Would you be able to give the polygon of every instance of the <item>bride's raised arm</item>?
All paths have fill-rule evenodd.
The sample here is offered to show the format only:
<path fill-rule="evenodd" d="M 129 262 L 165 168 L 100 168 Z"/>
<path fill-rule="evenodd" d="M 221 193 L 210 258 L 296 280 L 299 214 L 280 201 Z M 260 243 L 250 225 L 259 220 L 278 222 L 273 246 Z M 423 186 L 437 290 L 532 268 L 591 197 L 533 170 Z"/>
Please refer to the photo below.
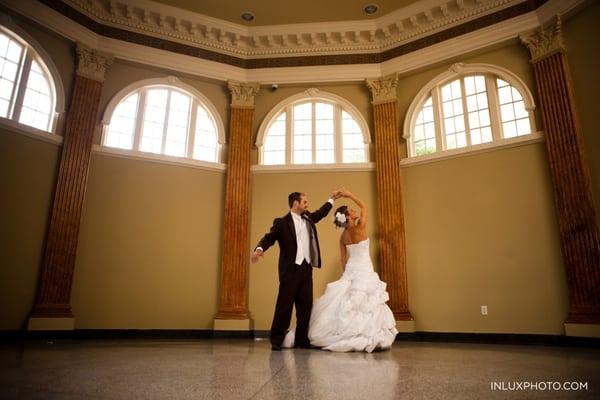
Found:
<path fill-rule="evenodd" d="M 349 191 L 345 189 L 344 188 L 341 194 L 344 197 L 351 198 L 349 199 L 353 200 L 360 209 L 360 216 L 358 224 L 358 226 L 362 227 L 366 227 L 367 215 L 367 208 L 366 204 L 352 193 Z"/>

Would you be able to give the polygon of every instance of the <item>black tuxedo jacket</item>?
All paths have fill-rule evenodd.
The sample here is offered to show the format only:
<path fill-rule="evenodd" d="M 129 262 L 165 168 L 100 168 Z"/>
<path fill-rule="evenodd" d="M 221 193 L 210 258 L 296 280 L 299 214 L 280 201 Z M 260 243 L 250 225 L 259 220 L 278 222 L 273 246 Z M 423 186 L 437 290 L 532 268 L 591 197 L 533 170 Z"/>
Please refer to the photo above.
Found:
<path fill-rule="evenodd" d="M 297 250 L 297 241 L 295 228 L 291 211 L 284 216 L 275 219 L 270 230 L 259 242 L 255 249 L 260 246 L 265 252 L 277 241 L 280 247 L 279 266 L 279 280 L 283 280 L 288 270 L 295 268 L 295 262 Z M 309 234 L 311 241 L 311 262 L 314 267 L 321 268 L 321 258 L 317 232 L 315 224 L 325 217 L 333 207 L 330 202 L 326 202 L 322 207 L 313 213 L 306 212 L 301 216 L 308 221 L 310 229 Z"/>

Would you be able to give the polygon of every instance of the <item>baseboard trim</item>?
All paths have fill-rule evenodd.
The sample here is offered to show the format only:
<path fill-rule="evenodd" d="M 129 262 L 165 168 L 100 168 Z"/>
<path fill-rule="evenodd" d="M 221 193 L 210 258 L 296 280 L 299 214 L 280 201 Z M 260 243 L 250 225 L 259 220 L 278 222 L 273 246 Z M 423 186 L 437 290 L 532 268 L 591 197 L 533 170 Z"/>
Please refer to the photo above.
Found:
<path fill-rule="evenodd" d="M 396 337 L 396 341 L 427 342 L 469 343 L 494 344 L 535 345 L 578 347 L 600 347 L 600 338 L 582 337 L 577 337 L 561 335 L 535 334 L 501 333 L 472 333 L 450 332 L 432 332 L 419 331 L 410 333 L 399 333 Z"/>
<path fill-rule="evenodd" d="M 188 340 L 193 339 L 249 339 L 262 340 L 270 338 L 269 330 L 235 331 L 151 329 L 148 330 L 128 329 L 76 329 L 67 331 L 0 330 L 0 340 L 55 340 L 114 339 Z M 557 335 L 501 333 L 466 333 L 444 332 L 430 332 L 418 331 L 409 333 L 399 333 L 396 338 L 396 342 L 435 342 L 528 345 L 535 345 L 600 348 L 600 338 Z"/>

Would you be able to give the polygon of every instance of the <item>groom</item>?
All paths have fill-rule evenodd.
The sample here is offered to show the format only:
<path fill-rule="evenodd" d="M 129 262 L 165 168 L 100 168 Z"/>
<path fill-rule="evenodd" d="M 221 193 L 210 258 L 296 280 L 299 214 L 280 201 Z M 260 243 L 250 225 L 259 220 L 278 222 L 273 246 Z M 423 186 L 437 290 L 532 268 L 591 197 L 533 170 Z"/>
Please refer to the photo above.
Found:
<path fill-rule="evenodd" d="M 310 342 L 308 338 L 308 328 L 313 300 L 312 267 L 321 268 L 321 259 L 318 238 L 315 224 L 327 215 L 332 208 L 335 200 L 340 197 L 340 191 L 334 191 L 330 199 L 318 210 L 313 213 L 308 211 L 308 199 L 304 193 L 294 192 L 288 196 L 288 203 L 291 211 L 284 216 L 275 219 L 269 232 L 260 240 L 251 257 L 253 263 L 257 262 L 264 252 L 277 241 L 280 247 L 279 266 L 279 289 L 271 331 L 271 342 L 273 350 L 280 350 L 291 320 L 292 308 L 295 303 L 296 308 L 297 324 L 295 340 L 295 347 L 310 348 Z"/>

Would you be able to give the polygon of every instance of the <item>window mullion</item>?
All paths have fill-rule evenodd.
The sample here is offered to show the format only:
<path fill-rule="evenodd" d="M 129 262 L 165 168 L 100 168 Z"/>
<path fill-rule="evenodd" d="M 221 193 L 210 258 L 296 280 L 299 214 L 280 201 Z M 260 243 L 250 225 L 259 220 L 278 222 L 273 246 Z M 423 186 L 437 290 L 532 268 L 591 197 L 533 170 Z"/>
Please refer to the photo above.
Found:
<path fill-rule="evenodd" d="M 312 117 L 311 126 L 311 131 L 312 153 L 312 164 L 315 164 L 317 159 L 316 156 L 316 102 L 312 101 L 314 102 L 311 102 L 312 107 L 311 108 L 311 119 Z"/>
<path fill-rule="evenodd" d="M 195 144 L 196 134 L 196 123 L 198 104 L 196 104 L 196 101 L 192 96 L 191 101 L 191 110 L 189 123 L 188 130 L 187 147 L 186 152 L 189 159 L 193 158 L 193 152 Z"/>
<path fill-rule="evenodd" d="M 138 98 L 137 115 L 134 132 L 133 149 L 137 151 L 139 150 L 141 139 L 143 122 L 145 117 L 146 106 L 145 105 L 146 95 L 147 89 L 141 89 Z"/>
<path fill-rule="evenodd" d="M 488 103 L 488 108 L 490 115 L 490 121 L 492 132 L 492 141 L 496 141 L 502 139 L 502 127 L 500 118 L 498 93 L 496 88 L 495 79 L 492 75 L 486 75 L 486 80 L 485 78 Z"/>
<path fill-rule="evenodd" d="M 288 105 L 285 110 L 286 114 L 286 146 L 285 151 L 286 157 L 285 164 L 291 164 L 293 160 L 293 121 L 292 106 Z"/>
<path fill-rule="evenodd" d="M 467 146 L 471 146 L 471 138 L 470 127 L 468 121 L 468 114 L 466 98 L 466 94 L 464 84 L 464 77 L 460 77 L 461 95 L 461 99 L 463 107 L 463 116 L 465 127 L 465 134 L 467 145 Z"/>
<path fill-rule="evenodd" d="M 334 107 L 334 163 L 339 164 L 343 163 L 343 143 L 342 120 L 342 113 L 341 106 L 336 104 Z"/>
<path fill-rule="evenodd" d="M 434 124 L 436 135 L 436 139 L 439 146 L 436 145 L 436 152 L 445 150 L 445 137 L 443 127 L 444 115 L 443 117 L 442 111 L 441 100 L 439 90 L 439 85 L 433 88 L 431 95 L 432 97 L 432 103 L 434 120 Z M 412 156 L 416 155 L 415 154 L 414 141 L 414 136 L 411 141 L 411 146 Z"/>
<path fill-rule="evenodd" d="M 168 93 L 166 108 L 165 115 L 163 123 L 163 133 L 162 137 L 161 154 L 164 154 L 165 152 L 166 139 L 167 135 L 168 125 L 170 110 L 170 105 L 172 90 L 170 89 L 169 88 Z"/>
<path fill-rule="evenodd" d="M 9 111 L 12 113 L 12 120 L 19 122 L 22 109 L 30 71 L 32 63 L 32 57 L 26 46 L 24 47 L 19 64 L 20 73 L 18 72 L 15 80 L 15 84 L 13 88 L 13 92 L 11 97 L 12 101 L 12 110 Z"/>

